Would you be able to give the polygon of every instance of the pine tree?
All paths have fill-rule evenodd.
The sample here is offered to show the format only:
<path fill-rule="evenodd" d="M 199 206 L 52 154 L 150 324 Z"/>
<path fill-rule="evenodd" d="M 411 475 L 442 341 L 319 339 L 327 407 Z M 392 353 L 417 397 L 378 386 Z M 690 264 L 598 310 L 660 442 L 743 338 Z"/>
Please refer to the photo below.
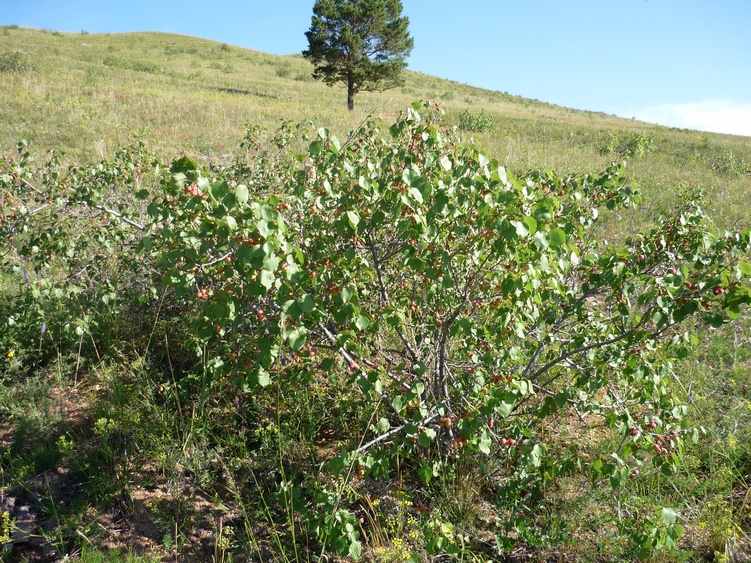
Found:
<path fill-rule="evenodd" d="M 347 85 L 348 110 L 354 110 L 354 96 L 361 91 L 382 91 L 399 85 L 401 72 L 406 68 L 405 60 L 413 48 L 414 42 L 408 32 L 409 19 L 402 15 L 402 2 L 398 0 L 316 0 L 310 29 L 305 33 L 310 46 L 302 55 L 314 64 L 313 76 L 330 86 L 340 82 Z"/>

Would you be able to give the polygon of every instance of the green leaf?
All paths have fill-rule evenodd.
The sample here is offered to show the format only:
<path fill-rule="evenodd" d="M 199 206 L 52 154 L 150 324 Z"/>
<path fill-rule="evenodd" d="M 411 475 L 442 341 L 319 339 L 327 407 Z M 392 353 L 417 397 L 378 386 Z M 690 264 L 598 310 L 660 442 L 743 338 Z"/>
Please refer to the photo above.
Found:
<path fill-rule="evenodd" d="M 269 271 L 265 270 L 261 270 L 259 278 L 260 278 L 260 282 L 262 286 L 268 290 L 272 288 L 275 278 L 273 273 Z"/>
<path fill-rule="evenodd" d="M 751 276 L 751 263 L 740 261 L 739 264 L 739 268 L 742 273 L 747 276 Z"/>
<path fill-rule="evenodd" d="M 529 234 L 530 230 L 524 222 L 518 221 L 510 221 L 510 224 L 516 228 L 516 234 L 520 237 L 525 237 Z"/>
<path fill-rule="evenodd" d="M 411 168 L 405 168 L 402 175 L 402 179 L 404 183 L 411 187 L 418 187 L 420 184 L 422 179 L 419 170 L 409 167 Z"/>
<path fill-rule="evenodd" d="M 354 294 L 354 291 L 351 289 L 346 287 L 341 289 L 340 296 L 341 300 L 345 303 L 349 302 Z"/>
<path fill-rule="evenodd" d="M 706 323 L 715 328 L 721 327 L 724 323 L 724 318 L 720 314 L 713 312 L 707 312 L 704 317 Z"/>
<path fill-rule="evenodd" d="M 540 250 L 546 250 L 549 244 L 549 241 L 546 235 L 541 231 L 537 231 L 534 236 L 534 240 L 536 247 Z"/>
<path fill-rule="evenodd" d="M 404 398 L 400 395 L 396 395 L 392 400 L 392 405 L 395 411 L 400 413 L 403 409 L 405 405 Z"/>
<path fill-rule="evenodd" d="M 490 449 L 492 442 L 491 438 L 488 432 L 484 431 L 481 435 L 478 442 L 478 448 L 483 454 L 489 455 L 491 450 Z"/>
<path fill-rule="evenodd" d="M 277 270 L 279 265 L 280 261 L 279 257 L 273 254 L 270 254 L 265 257 L 263 261 L 263 267 L 267 270 L 273 272 Z"/>
<path fill-rule="evenodd" d="M 544 454 L 544 449 L 539 444 L 535 444 L 531 451 L 530 450 L 529 457 L 531 462 L 534 467 L 540 467 L 542 463 L 542 459 Z"/>
<path fill-rule="evenodd" d="M 390 428 L 390 424 L 389 420 L 383 417 L 378 420 L 377 427 L 378 431 L 382 434 L 387 432 Z"/>
<path fill-rule="evenodd" d="M 429 447 L 436 438 L 436 433 L 434 429 L 430 428 L 424 428 L 424 433 L 420 433 L 418 436 L 418 441 L 421 446 L 425 447 Z"/>
<path fill-rule="evenodd" d="M 243 183 L 236 188 L 235 196 L 236 200 L 239 204 L 244 204 L 248 202 L 249 196 L 249 191 L 247 187 Z"/>
<path fill-rule="evenodd" d="M 368 177 L 363 175 L 360 175 L 358 179 L 358 185 L 362 188 L 366 190 L 368 190 L 372 189 L 372 182 L 371 178 Z"/>
<path fill-rule="evenodd" d="M 515 406 L 516 398 L 512 393 L 506 393 L 500 404 L 496 407 L 496 411 L 500 416 L 504 418 L 510 414 Z"/>
<path fill-rule="evenodd" d="M 298 299 L 298 304 L 300 308 L 304 313 L 309 314 L 313 312 L 315 305 L 315 300 L 311 295 L 307 294 Z"/>
<path fill-rule="evenodd" d="M 170 169 L 170 173 L 173 174 L 183 173 L 187 175 L 190 172 L 195 172 L 200 168 L 196 162 L 185 156 L 184 156 L 178 160 L 172 162 Z"/>
<path fill-rule="evenodd" d="M 350 543 L 348 554 L 352 559 L 357 560 L 361 557 L 362 553 L 362 546 L 361 542 L 355 540 Z"/>
<path fill-rule="evenodd" d="M 320 367 L 321 372 L 326 372 L 330 371 L 334 369 L 336 365 L 336 362 L 331 358 L 326 358 L 321 361 L 319 368 Z"/>
<path fill-rule="evenodd" d="M 215 182 L 211 184 L 210 189 L 210 193 L 215 199 L 220 200 L 229 192 L 229 186 L 225 180 L 221 180 Z"/>
<path fill-rule="evenodd" d="M 361 315 L 356 318 L 355 322 L 355 326 L 356 326 L 358 330 L 363 330 L 367 329 L 370 324 L 370 320 L 365 316 Z"/>
<path fill-rule="evenodd" d="M 550 245 L 554 248 L 559 248 L 566 244 L 566 237 L 565 233 L 562 229 L 558 228 L 553 228 L 549 233 L 549 241 Z"/>
<path fill-rule="evenodd" d="M 267 221 L 263 220 L 260 220 L 257 224 L 257 229 L 261 235 L 265 238 L 268 238 L 271 232 Z"/>
<path fill-rule="evenodd" d="M 337 475 L 341 473 L 346 467 L 346 463 L 343 456 L 335 456 L 328 464 L 328 469 L 333 475 Z"/>
<path fill-rule="evenodd" d="M 329 148 L 330 152 L 331 152 L 338 155 L 340 150 L 341 150 L 341 144 L 337 137 L 335 136 L 331 136 L 330 139 L 331 144 Z"/>
<path fill-rule="evenodd" d="M 413 187 L 409 189 L 409 193 L 412 198 L 419 203 L 422 204 L 424 200 L 422 194 L 418 189 Z"/>
<path fill-rule="evenodd" d="M 530 216 L 525 216 L 522 221 L 527 228 L 529 232 L 533 234 L 537 231 L 537 226 L 538 228 L 537 222 L 534 217 Z"/>
<path fill-rule="evenodd" d="M 307 331 L 304 327 L 300 327 L 291 331 L 288 338 L 290 345 L 294 351 L 298 351 L 303 348 L 306 342 L 307 338 Z"/>
<path fill-rule="evenodd" d="M 737 319 L 741 316 L 742 312 L 741 305 L 751 303 L 751 297 L 747 295 L 734 296 L 736 297 L 729 298 L 725 306 L 725 310 L 727 315 L 733 320 Z"/>
<path fill-rule="evenodd" d="M 669 526 L 675 523 L 677 516 L 674 510 L 670 508 L 662 508 L 660 515 L 661 520 L 665 523 L 666 526 Z"/>
<path fill-rule="evenodd" d="M 259 366 L 258 372 L 254 375 L 256 375 L 256 379 L 257 385 L 263 387 L 267 387 L 271 382 L 270 374 L 266 370 Z"/>
<path fill-rule="evenodd" d="M 354 211 L 346 211 L 346 216 L 349 224 L 352 229 L 356 231 L 358 225 L 360 221 L 358 214 Z"/>

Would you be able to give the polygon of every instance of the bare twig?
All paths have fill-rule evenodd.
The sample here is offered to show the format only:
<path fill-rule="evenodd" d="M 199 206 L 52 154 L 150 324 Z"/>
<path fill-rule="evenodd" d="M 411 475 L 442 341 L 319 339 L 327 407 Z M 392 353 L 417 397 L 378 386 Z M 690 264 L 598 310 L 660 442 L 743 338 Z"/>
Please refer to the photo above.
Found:
<path fill-rule="evenodd" d="M 26 186 L 34 191 L 38 194 L 46 198 L 46 194 L 37 188 L 25 179 L 21 177 L 21 180 Z"/>
<path fill-rule="evenodd" d="M 229 252 L 218 258 L 206 263 L 200 265 L 200 268 L 203 269 L 214 265 L 218 263 L 223 261 L 235 253 L 235 251 L 233 250 Z"/>
<path fill-rule="evenodd" d="M 354 365 L 356 369 L 362 369 L 358 362 L 372 369 L 379 368 L 374 362 L 370 361 L 365 358 L 357 357 L 343 348 L 344 347 L 339 347 L 337 351 L 344 358 L 348 365 Z M 388 377 L 408 391 L 412 389 L 403 379 L 385 369 L 384 372 Z M 324 334 L 327 340 L 333 344 L 336 344 L 336 337 L 321 323 L 318 324 L 319 328 Z"/>
<path fill-rule="evenodd" d="M 99 210 L 103 211 L 120 219 L 127 224 L 142 231 L 146 231 L 146 227 L 126 217 L 122 214 L 116 211 L 100 205 L 96 204 L 92 206 Z"/>
<path fill-rule="evenodd" d="M 414 422 L 410 421 L 390 430 L 356 449 L 354 453 L 360 453 L 381 442 L 399 433 L 410 424 L 414 424 Z M 422 426 L 426 426 L 438 418 L 439 414 L 433 414 L 419 423 Z"/>

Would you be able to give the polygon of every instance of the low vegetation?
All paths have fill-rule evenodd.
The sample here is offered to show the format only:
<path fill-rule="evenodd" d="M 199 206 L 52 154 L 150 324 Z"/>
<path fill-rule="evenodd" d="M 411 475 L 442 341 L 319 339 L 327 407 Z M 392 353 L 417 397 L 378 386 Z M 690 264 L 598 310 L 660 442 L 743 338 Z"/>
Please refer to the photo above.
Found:
<path fill-rule="evenodd" d="M 748 218 L 750 144 L 748 139 L 679 131 L 570 110 L 410 73 L 400 93 L 361 95 L 370 112 L 353 117 L 317 83 L 299 78 L 312 70 L 300 57 L 274 57 L 208 41 L 155 34 L 81 35 L 2 28 L 0 49 L 22 49 L 30 65 L 21 72 L 0 73 L 4 89 L 0 207 L 0 532 L 11 560 L 150 561 L 154 560 L 273 561 L 367 560 L 386 561 L 660 560 L 741 561 L 750 553 L 751 386 L 751 235 Z M 415 96 L 433 101 L 410 105 Z"/>

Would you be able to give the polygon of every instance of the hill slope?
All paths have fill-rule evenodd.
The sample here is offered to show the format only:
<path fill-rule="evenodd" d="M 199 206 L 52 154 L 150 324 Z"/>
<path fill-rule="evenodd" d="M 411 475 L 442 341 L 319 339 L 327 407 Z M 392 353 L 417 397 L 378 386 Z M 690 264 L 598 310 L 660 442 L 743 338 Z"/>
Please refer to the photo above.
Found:
<path fill-rule="evenodd" d="M 632 172 L 646 194 L 648 205 L 660 208 L 649 196 L 657 193 L 668 208 L 676 186 L 694 183 L 719 196 L 710 202 L 728 222 L 743 219 L 750 200 L 751 138 L 670 129 L 598 113 L 573 110 L 407 71 L 404 86 L 381 93 L 363 93 L 356 98 L 356 112 L 346 112 L 344 91 L 313 81 L 310 66 L 301 56 L 277 56 L 195 38 L 160 33 L 72 34 L 10 27 L 0 29 L 0 56 L 10 64 L 1 65 L 0 144 L 7 150 L 23 137 L 41 148 L 63 150 L 73 159 L 97 160 L 138 138 L 168 157 L 182 152 L 196 158 L 216 158 L 235 152 L 247 124 L 273 128 L 282 119 L 297 121 L 312 119 L 342 136 L 370 113 L 387 121 L 415 99 L 438 100 L 445 109 L 445 122 L 458 125 L 462 112 L 490 116 L 494 124 L 485 132 L 469 132 L 481 146 L 512 169 L 552 168 L 560 172 L 600 169 L 611 160 L 632 156 Z"/>

